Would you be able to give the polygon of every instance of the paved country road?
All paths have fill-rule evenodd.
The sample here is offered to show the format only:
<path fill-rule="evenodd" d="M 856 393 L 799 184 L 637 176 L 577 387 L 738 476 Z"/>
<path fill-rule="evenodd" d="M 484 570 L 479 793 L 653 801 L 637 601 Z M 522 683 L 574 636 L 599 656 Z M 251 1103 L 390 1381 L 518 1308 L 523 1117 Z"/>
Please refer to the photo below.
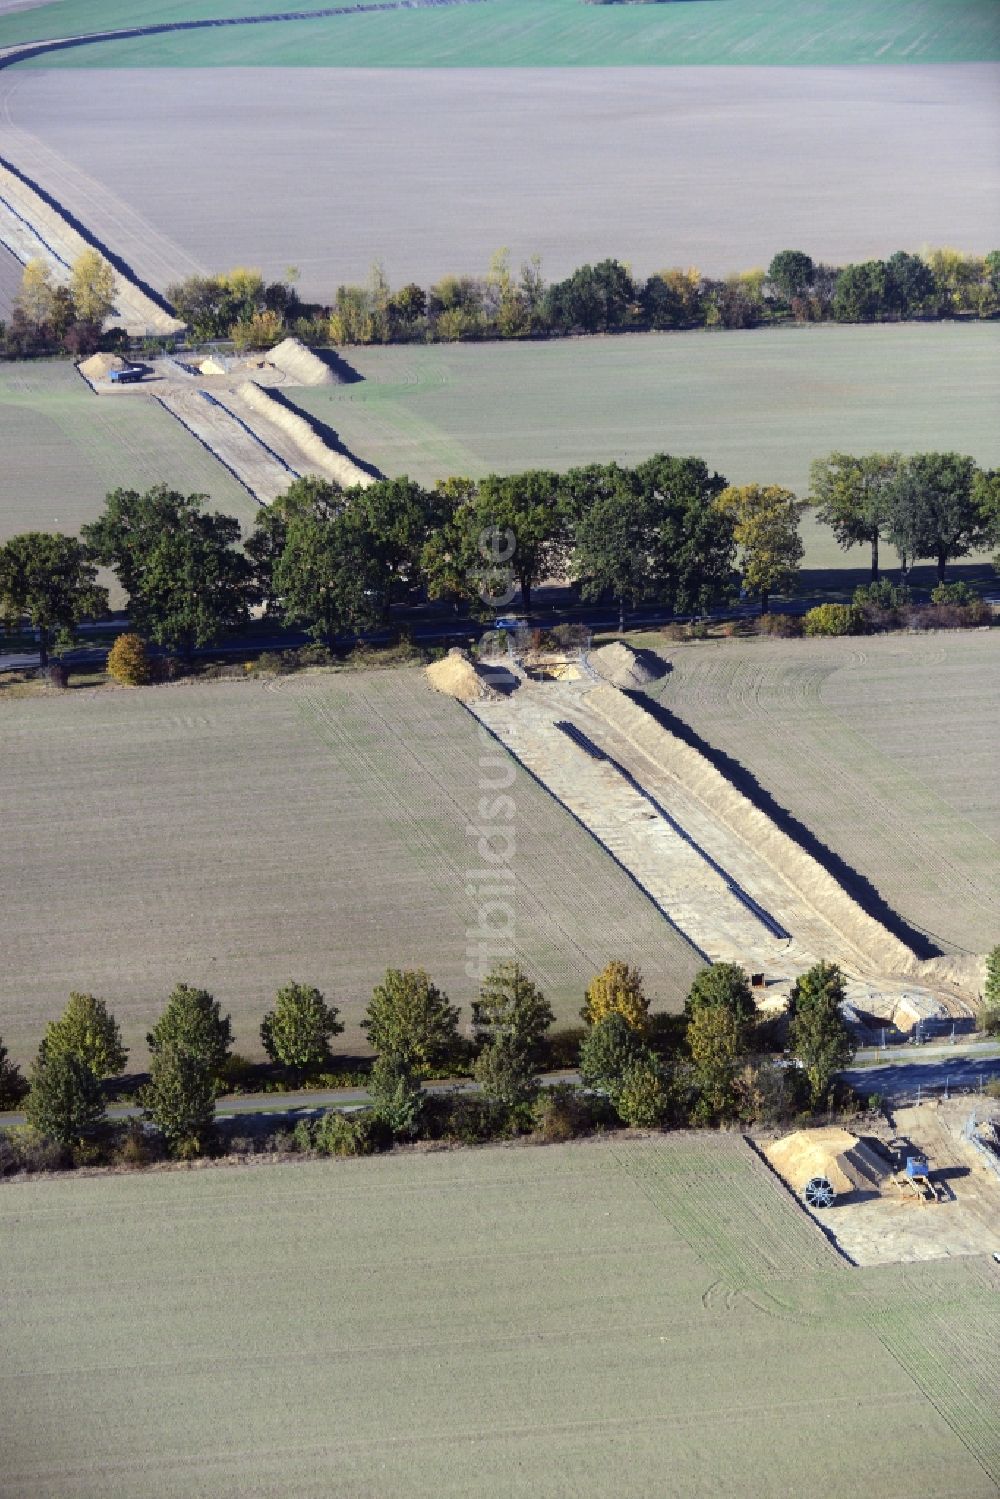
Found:
<path fill-rule="evenodd" d="M 980 1092 L 983 1086 L 1000 1078 L 1000 1048 L 994 1043 L 974 1043 L 959 1047 L 898 1048 L 898 1059 L 881 1062 L 875 1060 L 881 1054 L 873 1052 L 858 1053 L 861 1064 L 842 1072 L 843 1079 L 863 1094 L 877 1093 L 886 1101 L 917 1097 L 918 1093 L 959 1092 Z M 364 1088 L 325 1089 L 224 1096 L 217 1101 L 216 1116 L 221 1120 L 240 1118 L 293 1118 L 332 1109 L 358 1109 L 370 1101 Z M 427 1093 L 441 1093 L 453 1089 L 478 1093 L 480 1085 L 468 1079 L 432 1081 L 424 1085 Z M 113 1122 L 142 1116 L 139 1105 L 111 1105 L 107 1115 Z M 543 1086 L 580 1081 L 577 1072 L 564 1071 L 543 1076 Z M 23 1112 L 0 1113 L 0 1130 L 25 1123 Z"/>

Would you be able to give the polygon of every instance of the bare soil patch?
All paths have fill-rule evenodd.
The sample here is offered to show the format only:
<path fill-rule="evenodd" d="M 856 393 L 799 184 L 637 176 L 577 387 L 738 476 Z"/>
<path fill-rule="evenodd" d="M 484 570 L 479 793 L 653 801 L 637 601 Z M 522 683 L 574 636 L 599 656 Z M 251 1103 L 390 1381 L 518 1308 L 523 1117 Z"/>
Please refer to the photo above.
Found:
<path fill-rule="evenodd" d="M 15 131 L 10 148 L 20 168 L 34 174 L 158 289 L 193 265 L 259 264 L 271 278 L 292 260 L 301 268 L 303 295 L 329 300 L 340 281 L 363 278 L 377 256 L 393 280 L 434 280 L 448 272 L 483 272 L 498 245 L 509 245 L 514 262 L 537 252 L 549 277 L 562 275 L 581 262 L 615 254 L 645 274 L 664 265 L 695 263 L 712 275 L 762 263 L 790 243 L 824 260 L 843 261 L 941 242 L 985 253 L 1000 241 L 1000 169 L 994 149 L 999 109 L 995 65 L 921 67 L 427 70 L 278 69 L 17 71 L 0 75 L 0 91 Z"/>

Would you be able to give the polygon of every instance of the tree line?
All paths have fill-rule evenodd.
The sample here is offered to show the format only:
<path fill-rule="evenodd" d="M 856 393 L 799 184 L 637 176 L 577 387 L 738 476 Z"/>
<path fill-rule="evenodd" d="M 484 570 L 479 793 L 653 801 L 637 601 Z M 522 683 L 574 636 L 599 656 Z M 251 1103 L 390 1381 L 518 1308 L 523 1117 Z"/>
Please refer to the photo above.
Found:
<path fill-rule="evenodd" d="M 793 591 L 804 552 L 798 524 L 807 502 L 777 485 L 731 485 L 700 458 L 661 454 L 633 467 L 598 463 L 560 473 L 544 469 L 475 479 L 453 477 L 426 488 L 404 476 L 345 491 L 325 479 L 299 478 L 271 505 L 261 509 L 246 537 L 236 519 L 208 508 L 207 497 L 156 486 L 145 492 L 120 489 L 109 494 L 101 518 L 82 527 L 82 538 L 28 532 L 0 546 L 0 621 L 13 628 L 25 620 L 38 631 L 43 666 L 53 643 L 69 640 L 82 621 L 106 615 L 109 595 L 98 579 L 98 566 L 112 569 L 127 596 L 129 617 L 139 637 L 184 657 L 248 626 L 252 609 L 261 606 L 276 624 L 298 626 L 324 644 L 386 624 L 393 606 L 427 599 L 452 603 L 486 620 L 517 597 L 526 612 L 542 580 L 566 582 L 583 602 L 617 603 L 620 611 L 651 603 L 678 615 L 701 615 L 743 593 L 767 608 L 772 593 Z M 1000 471 L 982 471 L 969 456 L 951 453 L 849 455 L 836 452 L 813 464 L 810 498 L 844 549 L 861 543 L 870 549 L 872 582 L 879 583 L 881 542 L 891 541 L 908 565 L 929 557 L 943 583 L 948 562 L 1000 538 Z"/>
<path fill-rule="evenodd" d="M 447 275 L 425 289 L 414 281 L 393 289 L 380 263 L 374 264 L 365 283 L 339 285 L 331 305 L 303 307 L 296 291 L 294 269 L 284 281 L 267 284 L 259 272 L 241 268 L 216 276 L 193 276 L 168 287 L 167 298 L 198 340 L 233 338 L 239 348 L 266 347 L 293 333 L 307 343 L 354 345 L 493 339 L 517 339 L 614 332 L 709 328 L 744 329 L 780 321 L 854 323 L 963 317 L 990 318 L 1000 312 L 1000 249 L 981 257 L 950 249 L 934 249 L 918 255 L 899 250 L 891 256 L 837 267 L 824 265 L 798 249 L 778 251 L 768 266 L 713 280 L 692 267 L 662 269 L 645 278 L 636 277 L 627 264 L 613 258 L 581 266 L 560 281 L 545 282 L 537 256 L 513 270 L 507 250 L 496 251 L 485 276 Z"/>
<path fill-rule="evenodd" d="M 796 979 L 787 1010 L 787 1041 L 796 1067 L 778 1066 L 767 1054 L 767 1028 L 758 1019 L 748 976 L 739 965 L 722 962 L 696 974 L 681 1017 L 655 1016 L 638 969 L 613 959 L 586 988 L 582 1032 L 570 1034 L 581 1084 L 543 1091 L 539 1073 L 551 1056 L 547 1041 L 555 1016 L 542 991 L 516 962 L 501 962 L 486 976 L 472 1007 L 471 1037 L 460 1031 L 460 1010 L 423 970 L 389 969 L 373 990 L 361 1026 L 375 1055 L 364 1081 L 370 1104 L 358 1117 L 304 1125 L 299 1146 L 353 1154 L 453 1127 L 491 1138 L 534 1130 L 552 1135 L 572 1124 L 574 1133 L 604 1122 L 648 1128 L 758 1121 L 830 1105 L 835 1075 L 854 1055 L 854 1043 L 839 1011 L 846 991 L 837 965 L 820 962 Z M 121 1151 L 137 1165 L 145 1131 L 109 1129 L 106 1096 L 128 1061 L 119 1026 L 104 1000 L 74 991 L 62 1016 L 48 1025 L 26 1081 L 0 1044 L 0 1109 L 24 1104 L 28 1129 L 8 1135 L 0 1169 L 13 1170 L 47 1160 L 98 1163 Z M 146 1040 L 151 1057 L 148 1080 L 138 1093 L 143 1117 L 169 1154 L 186 1160 L 210 1150 L 216 1142 L 216 1099 L 235 1075 L 231 1019 L 209 991 L 178 983 Z M 262 1045 L 287 1086 L 295 1087 L 335 1065 L 329 1041 L 344 1030 L 338 1009 L 314 986 L 293 981 L 279 989 L 259 1028 Z M 475 1095 L 461 1094 L 458 1125 L 444 1116 L 421 1084 L 441 1072 L 467 1071 L 479 1086 Z"/>

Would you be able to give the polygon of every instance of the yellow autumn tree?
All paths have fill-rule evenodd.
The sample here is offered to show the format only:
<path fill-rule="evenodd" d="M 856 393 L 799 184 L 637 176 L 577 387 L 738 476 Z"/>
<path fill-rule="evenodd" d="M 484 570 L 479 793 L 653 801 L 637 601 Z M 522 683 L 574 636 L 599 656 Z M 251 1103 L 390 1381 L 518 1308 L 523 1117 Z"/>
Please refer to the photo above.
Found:
<path fill-rule="evenodd" d="M 39 257 L 27 262 L 23 271 L 17 301 L 17 305 L 29 322 L 37 327 L 51 322 L 55 301 L 55 289 L 50 268 L 47 262 Z"/>
<path fill-rule="evenodd" d="M 619 1014 L 634 1031 L 643 1035 L 649 1028 L 649 1001 L 644 992 L 642 976 L 638 969 L 618 960 L 612 960 L 593 980 L 586 990 L 586 1002 L 580 1014 L 587 1024 L 593 1026 L 612 1014 Z"/>
<path fill-rule="evenodd" d="M 71 269 L 70 288 L 77 319 L 82 322 L 91 323 L 99 327 L 113 311 L 116 286 L 115 275 L 110 265 L 94 248 L 85 251 L 75 260 Z"/>
<path fill-rule="evenodd" d="M 731 519 L 734 539 L 739 550 L 739 561 L 744 587 L 748 594 L 760 597 L 762 612 L 766 612 L 770 593 L 779 589 L 789 591 L 794 587 L 804 550 L 798 527 L 801 514 L 805 507 L 790 490 L 774 485 L 749 484 L 742 486 L 729 486 L 719 494 L 715 502 L 717 508 Z"/>
<path fill-rule="evenodd" d="M 150 682 L 152 675 L 151 667 L 144 642 L 139 636 L 133 633 L 125 633 L 118 636 L 108 654 L 106 668 L 109 675 L 121 685 L 132 686 L 144 685 Z"/>

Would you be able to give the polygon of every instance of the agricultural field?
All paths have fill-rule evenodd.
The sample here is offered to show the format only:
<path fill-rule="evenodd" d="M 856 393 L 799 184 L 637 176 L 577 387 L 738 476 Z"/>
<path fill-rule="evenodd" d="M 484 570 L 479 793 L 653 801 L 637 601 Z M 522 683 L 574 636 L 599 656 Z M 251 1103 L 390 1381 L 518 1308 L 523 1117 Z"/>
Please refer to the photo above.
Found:
<path fill-rule="evenodd" d="M 986 1256 L 916 1267 L 852 1270 L 740 1137 L 689 1136 L 540 1148 L 496 1148 L 362 1160 L 30 1181 L 0 1188 L 0 1242 L 5 1274 L 4 1469 L 0 1490 L 23 1499 L 179 1499 L 190 1495 L 454 1495 L 661 1494 L 665 1472 L 673 1494 L 736 1493 L 754 1499 L 806 1493 L 854 1499 L 859 1471 L 879 1499 L 986 1499 L 996 1493 L 997 1270 Z"/>
<path fill-rule="evenodd" d="M 5 928 L 0 1004 L 3 1039 L 22 1060 L 33 1055 L 46 1020 L 60 1013 L 72 988 L 106 996 L 139 1065 L 146 1033 L 176 980 L 209 986 L 233 1016 L 238 1051 L 260 1055 L 258 1023 L 278 987 L 292 978 L 315 983 L 341 1006 L 348 1028 L 338 1045 L 349 1051 L 364 1044 L 358 1025 L 373 987 L 388 966 L 423 967 L 462 1005 L 468 1006 L 479 985 L 465 972 L 479 919 L 477 824 L 479 803 L 512 765 L 454 700 L 433 694 L 417 670 L 244 682 L 87 692 L 6 702 L 0 715 L 6 808 L 0 862 Z M 586 982 L 613 956 L 639 963 L 658 1006 L 678 1011 L 699 962 L 694 952 L 607 854 L 522 771 L 514 778 L 513 922 L 518 955 L 547 994 L 562 1024 L 576 1024 Z"/>
<path fill-rule="evenodd" d="M 906 923 L 943 952 L 985 952 L 1000 939 L 1000 807 L 996 794 L 997 746 L 1000 741 L 1000 661 L 995 632 L 938 633 L 843 640 L 733 640 L 692 645 L 661 643 L 672 669 L 646 692 L 726 758 L 723 767 L 731 777 L 751 779 L 840 862 L 842 882 L 866 881 Z"/>
<path fill-rule="evenodd" d="M 23 268 L 13 255 L 0 244 L 0 321 L 9 318 L 14 302 L 19 290 Z"/>
<path fill-rule="evenodd" d="M 216 507 L 250 525 L 258 506 L 231 474 L 153 400 L 142 397 L 97 397 L 68 361 L 33 361 L 0 364 L 0 540 L 27 530 L 55 530 L 77 535 L 81 524 L 99 516 L 107 492 L 117 487 L 144 488 L 161 481 L 185 492 L 207 492 Z"/>
<path fill-rule="evenodd" d="M 764 264 L 789 244 L 832 264 L 941 243 L 984 254 L 1000 243 L 1000 165 L 993 147 L 1000 119 L 996 65 L 959 66 L 798 69 L 761 68 L 478 70 L 259 69 L 92 71 L 13 69 L 0 74 L 6 154 L 158 290 L 195 270 L 257 264 L 270 279 L 297 265 L 302 296 L 329 304 L 341 282 L 363 280 L 378 259 L 394 284 L 435 281 L 447 273 L 483 275 L 496 248 L 509 246 L 514 267 L 536 253 L 549 280 L 584 262 L 617 255 L 642 276 L 668 265 L 693 265 L 712 276 Z M 719 11 L 727 0 L 634 8 L 637 13 Z M 587 22 L 631 8 L 578 5 Z M 492 0 L 468 8 L 485 15 Z"/>
<path fill-rule="evenodd" d="M 746 332 L 697 332 L 567 340 L 542 344 L 451 345 L 343 350 L 345 359 L 364 377 L 362 382 L 289 392 L 296 404 L 334 428 L 348 449 L 390 474 L 407 473 L 427 483 L 447 475 L 571 465 L 610 459 L 633 463 L 658 451 L 698 454 L 733 482 L 778 482 L 806 496 L 810 461 L 840 446 L 848 451 L 953 449 L 971 453 L 985 466 L 1000 463 L 1000 438 L 994 416 L 1000 399 L 1000 330 L 994 324 L 783 328 Z M 805 519 L 806 567 L 820 573 L 868 565 L 863 548 L 843 553 L 810 513 Z"/>
<path fill-rule="evenodd" d="M 778 65 L 968 61 L 1000 56 L 1000 31 L 994 6 L 982 0 L 814 0 L 808 7 L 790 7 L 781 0 L 717 0 L 711 4 L 584 6 L 580 0 L 481 0 L 453 6 L 239 27 L 101 45 L 98 65 L 139 66 L 327 65 L 332 66 L 557 66 L 712 63 Z M 34 14 L 0 15 L 0 43 L 164 21 L 272 14 L 290 9 L 279 0 L 146 0 L 140 17 L 130 0 L 57 0 Z M 88 66 L 99 56 L 96 47 L 60 54 L 60 66 Z M 328 8 L 332 0 L 295 0 L 296 13 Z"/>

